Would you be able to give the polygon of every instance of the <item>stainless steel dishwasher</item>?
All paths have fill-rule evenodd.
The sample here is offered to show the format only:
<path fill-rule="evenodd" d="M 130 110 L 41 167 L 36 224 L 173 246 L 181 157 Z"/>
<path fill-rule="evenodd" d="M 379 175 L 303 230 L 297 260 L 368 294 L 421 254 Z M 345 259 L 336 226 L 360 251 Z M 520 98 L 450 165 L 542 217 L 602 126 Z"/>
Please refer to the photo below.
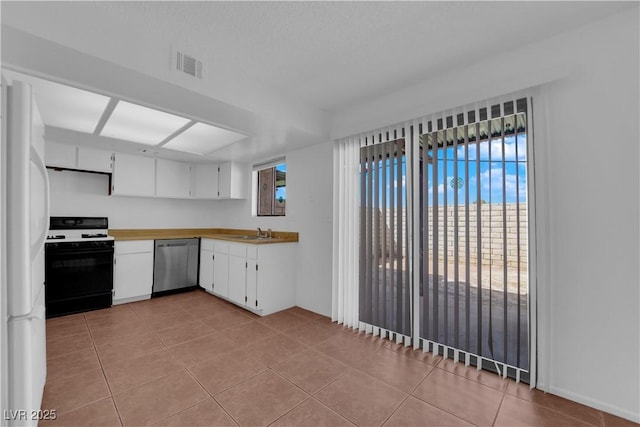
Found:
<path fill-rule="evenodd" d="M 188 239 L 177 239 L 155 240 L 154 275 L 153 278 L 153 291 L 152 296 L 158 296 L 164 294 L 172 293 L 196 287 L 198 283 L 198 268 L 199 246 L 199 239 L 194 238 Z"/>

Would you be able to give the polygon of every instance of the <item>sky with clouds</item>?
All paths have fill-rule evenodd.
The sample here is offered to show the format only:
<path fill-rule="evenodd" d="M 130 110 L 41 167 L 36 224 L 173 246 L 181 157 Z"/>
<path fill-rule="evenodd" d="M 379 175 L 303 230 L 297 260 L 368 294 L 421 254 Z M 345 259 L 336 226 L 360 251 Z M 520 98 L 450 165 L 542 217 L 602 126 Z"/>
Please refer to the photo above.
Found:
<path fill-rule="evenodd" d="M 448 205 L 453 205 L 456 191 L 459 204 L 465 204 L 467 189 L 470 203 L 474 203 L 478 198 L 487 203 L 505 203 L 526 202 L 527 193 L 526 148 L 526 136 L 520 135 L 505 138 L 504 147 L 501 140 L 483 141 L 480 145 L 474 144 L 458 147 L 457 151 L 452 147 L 445 150 L 439 150 L 437 168 L 437 181 L 438 203 L 443 204 L 446 196 Z M 428 165 L 429 206 L 433 205 L 433 192 L 436 187 L 433 174 L 433 165 Z M 468 180 L 465 166 L 468 155 Z M 456 181 L 455 166 L 457 161 L 458 167 Z"/>
<path fill-rule="evenodd" d="M 527 199 L 526 135 L 505 137 L 504 145 L 500 139 L 484 141 L 479 144 L 473 143 L 467 146 L 451 147 L 445 150 L 439 150 L 438 154 L 436 183 L 434 182 L 433 165 L 428 165 L 428 189 L 427 206 L 433 205 L 433 190 L 437 188 L 439 206 L 444 203 L 446 194 L 447 205 L 453 206 L 455 194 L 457 192 L 459 205 L 465 204 L 466 195 L 468 190 L 470 204 L 479 199 L 487 203 L 517 203 L 525 203 Z M 391 168 L 387 163 L 386 184 L 387 205 L 389 204 L 392 186 L 396 201 L 398 188 L 397 175 L 397 159 L 392 173 Z M 401 165 L 402 189 L 406 183 L 406 166 L 403 160 Z M 406 206 L 406 195 L 402 194 L 402 205 Z M 380 188 L 380 203 L 383 196 L 384 189 Z M 458 165 L 457 175 L 455 169 L 456 161 Z M 468 163 L 468 178 L 465 168 Z M 380 180 L 382 175 L 380 170 Z M 469 161 L 464 160 L 468 157 Z"/>

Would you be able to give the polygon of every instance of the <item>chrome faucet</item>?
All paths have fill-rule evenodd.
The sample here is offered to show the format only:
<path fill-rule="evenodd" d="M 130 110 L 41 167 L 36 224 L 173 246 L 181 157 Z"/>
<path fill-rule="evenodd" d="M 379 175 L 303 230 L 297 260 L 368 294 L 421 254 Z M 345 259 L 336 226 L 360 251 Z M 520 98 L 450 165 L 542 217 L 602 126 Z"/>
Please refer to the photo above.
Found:
<path fill-rule="evenodd" d="M 260 227 L 257 227 L 257 237 L 273 238 L 272 237 L 272 231 L 270 228 L 265 232 L 262 231 Z"/>

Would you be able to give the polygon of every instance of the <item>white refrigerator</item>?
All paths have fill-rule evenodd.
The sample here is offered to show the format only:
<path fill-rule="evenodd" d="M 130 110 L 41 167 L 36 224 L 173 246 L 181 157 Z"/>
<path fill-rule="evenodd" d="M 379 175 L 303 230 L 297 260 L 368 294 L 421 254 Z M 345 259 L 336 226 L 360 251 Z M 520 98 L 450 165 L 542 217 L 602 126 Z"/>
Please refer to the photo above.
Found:
<path fill-rule="evenodd" d="M 2 325 L 1 334 L 2 376 L 1 400 L 2 408 L 0 425 L 37 425 L 38 412 L 41 406 L 46 375 L 46 344 L 44 278 L 44 246 L 49 224 L 49 182 L 43 159 L 44 151 L 44 126 L 36 105 L 30 85 L 13 80 L 9 85 L 3 76 L 2 81 L 2 123 L 1 184 L 2 210 L 0 218 L 0 234 L 2 238 L 0 277 L 2 281 Z"/>

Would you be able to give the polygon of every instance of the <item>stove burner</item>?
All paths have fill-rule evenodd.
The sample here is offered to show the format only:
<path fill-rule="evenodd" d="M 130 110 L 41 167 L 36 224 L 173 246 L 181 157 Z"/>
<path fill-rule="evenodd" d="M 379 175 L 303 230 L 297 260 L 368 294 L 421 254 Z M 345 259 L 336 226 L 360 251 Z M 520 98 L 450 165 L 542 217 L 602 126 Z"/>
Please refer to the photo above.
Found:
<path fill-rule="evenodd" d="M 65 239 L 65 235 L 51 235 L 47 236 L 47 239 L 50 240 Z"/>
<path fill-rule="evenodd" d="M 92 234 L 82 234 L 81 237 L 84 238 L 106 238 L 107 236 L 107 234 L 99 233 L 96 233 Z"/>

